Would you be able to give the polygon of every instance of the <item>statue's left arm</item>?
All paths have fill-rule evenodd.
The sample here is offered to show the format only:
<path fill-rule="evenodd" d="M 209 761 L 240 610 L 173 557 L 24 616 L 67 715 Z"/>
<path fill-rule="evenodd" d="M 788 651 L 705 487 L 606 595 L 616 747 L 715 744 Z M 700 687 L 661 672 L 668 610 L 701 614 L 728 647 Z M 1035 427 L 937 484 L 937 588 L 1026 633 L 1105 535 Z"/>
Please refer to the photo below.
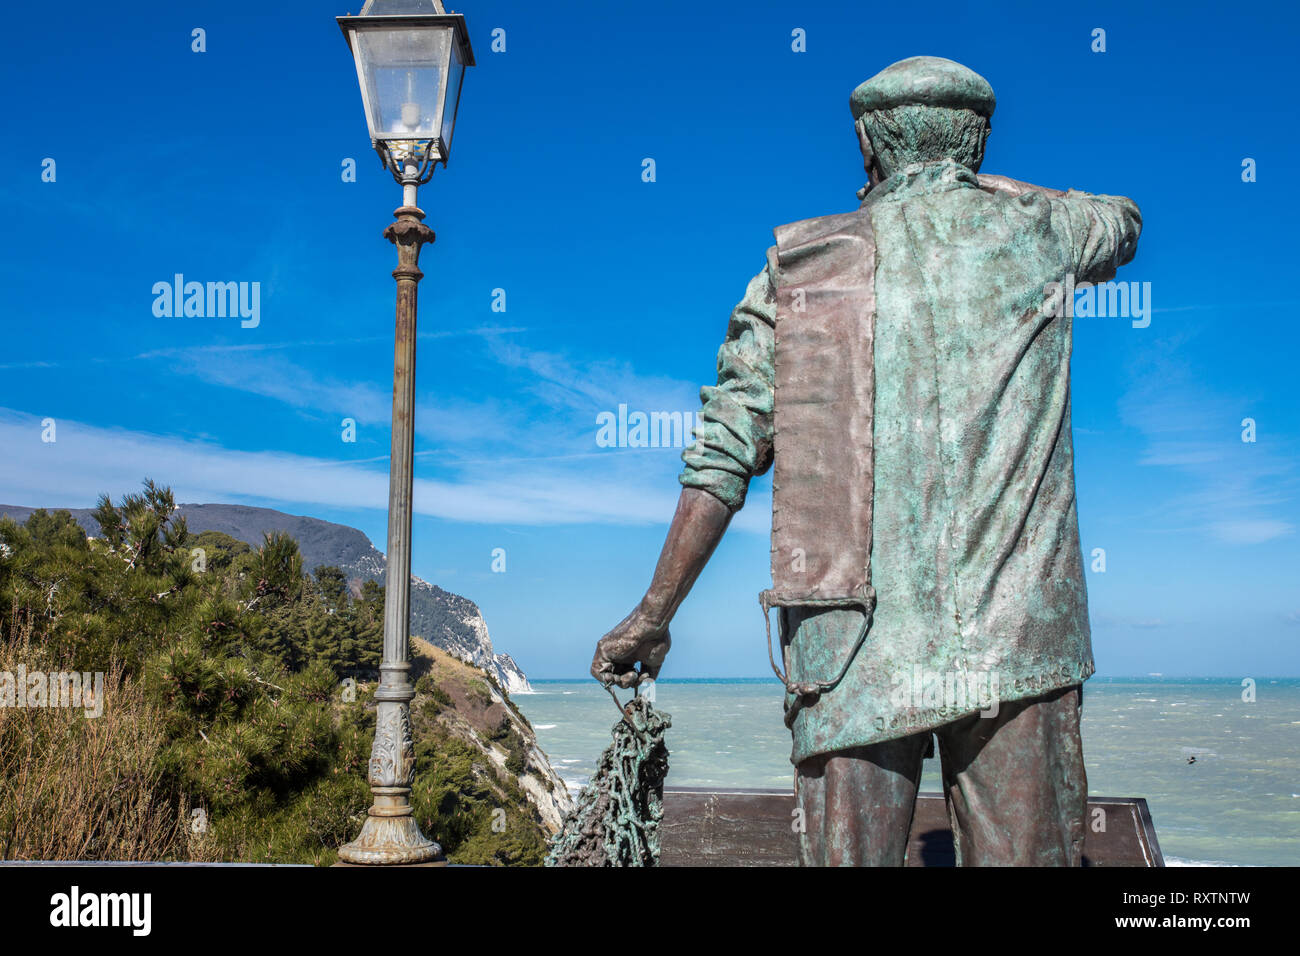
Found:
<path fill-rule="evenodd" d="M 1132 260 L 1142 228 L 1142 218 L 1138 206 L 1128 197 L 1092 194 L 1076 190 L 1060 191 L 990 174 L 978 174 L 980 188 L 990 193 L 1018 197 L 1033 193 L 1053 199 L 1053 218 L 1069 235 L 1076 281 L 1101 282 L 1112 279 L 1118 268 Z"/>
<path fill-rule="evenodd" d="M 1071 190 L 1054 203 L 1054 209 L 1063 211 L 1053 216 L 1068 225 L 1077 281 L 1104 282 L 1113 278 L 1118 268 L 1133 260 L 1142 228 L 1142 217 L 1138 206 L 1126 197 L 1095 194 Z"/>
<path fill-rule="evenodd" d="M 1015 180 L 1008 177 L 989 174 L 978 174 L 977 178 L 981 189 L 991 193 L 1000 193 L 1011 196 L 1016 197 L 1030 193 L 1037 193 L 1057 198 L 1065 196 L 1065 191 L 1053 189 Z"/>

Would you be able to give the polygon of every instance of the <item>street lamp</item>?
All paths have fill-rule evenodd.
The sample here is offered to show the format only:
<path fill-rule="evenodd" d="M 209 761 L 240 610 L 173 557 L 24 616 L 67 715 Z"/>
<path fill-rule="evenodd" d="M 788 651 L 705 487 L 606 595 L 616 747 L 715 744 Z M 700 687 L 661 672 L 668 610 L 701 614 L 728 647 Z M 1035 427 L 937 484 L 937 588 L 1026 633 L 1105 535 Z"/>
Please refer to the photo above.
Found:
<path fill-rule="evenodd" d="M 441 0 L 367 0 L 359 16 L 337 17 L 354 57 L 372 143 L 384 165 L 403 188 L 403 202 L 384 234 L 398 250 L 394 376 L 383 654 L 376 694 L 376 732 L 367 774 L 374 800 L 358 838 L 339 849 L 340 860 L 354 864 L 418 864 L 442 860 L 441 847 L 422 834 L 412 815 L 410 796 L 416 766 L 408 706 L 415 693 L 409 679 L 408 647 L 410 583 L 417 283 L 423 276 L 418 267 L 420 248 L 435 239 L 416 203 L 417 186 L 427 183 L 438 161 L 446 166 L 465 67 L 475 65 L 463 15 L 445 13 Z"/>

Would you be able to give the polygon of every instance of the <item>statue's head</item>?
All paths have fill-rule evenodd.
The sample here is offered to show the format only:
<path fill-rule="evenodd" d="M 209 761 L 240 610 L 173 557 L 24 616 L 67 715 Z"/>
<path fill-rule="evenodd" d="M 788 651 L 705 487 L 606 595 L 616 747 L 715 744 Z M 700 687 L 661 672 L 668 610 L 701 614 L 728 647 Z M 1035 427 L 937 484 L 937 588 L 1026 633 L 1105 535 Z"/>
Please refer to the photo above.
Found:
<path fill-rule="evenodd" d="M 978 173 L 996 100 L 991 86 L 981 75 L 953 61 L 937 57 L 919 56 L 896 62 L 856 88 L 849 98 L 866 167 L 872 186 L 912 163 L 951 159 Z"/>

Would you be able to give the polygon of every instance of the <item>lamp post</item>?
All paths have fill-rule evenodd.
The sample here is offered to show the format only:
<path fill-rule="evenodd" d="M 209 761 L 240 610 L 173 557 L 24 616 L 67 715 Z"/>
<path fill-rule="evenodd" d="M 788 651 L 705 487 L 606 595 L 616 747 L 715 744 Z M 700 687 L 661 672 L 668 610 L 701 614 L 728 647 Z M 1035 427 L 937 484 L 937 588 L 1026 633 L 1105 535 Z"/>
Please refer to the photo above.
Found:
<path fill-rule="evenodd" d="M 372 145 L 403 190 L 403 201 L 383 235 L 396 245 L 398 254 L 394 375 L 383 652 L 376 694 L 376 732 L 367 774 L 374 800 L 359 836 L 338 850 L 341 861 L 353 864 L 419 864 L 442 860 L 441 847 L 422 834 L 411 813 L 410 794 L 416 768 L 409 709 L 415 691 L 410 682 L 408 648 L 410 587 L 417 284 L 423 276 L 417 265 L 421 246 L 434 240 L 434 232 L 422 222 L 425 214 L 416 204 L 418 186 L 428 182 L 438 161 L 446 165 L 465 67 L 475 65 L 463 16 L 444 12 L 441 0 L 367 0 L 358 16 L 337 17 L 354 57 Z"/>

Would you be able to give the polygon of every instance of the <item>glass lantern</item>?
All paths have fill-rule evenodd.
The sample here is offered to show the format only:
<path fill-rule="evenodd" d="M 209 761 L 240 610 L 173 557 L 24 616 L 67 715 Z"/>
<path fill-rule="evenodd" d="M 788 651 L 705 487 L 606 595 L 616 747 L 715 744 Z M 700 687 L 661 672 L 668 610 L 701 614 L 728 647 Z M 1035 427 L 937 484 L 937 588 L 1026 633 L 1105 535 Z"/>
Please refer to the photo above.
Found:
<path fill-rule="evenodd" d="M 465 66 L 475 65 L 464 18 L 458 14 L 445 14 L 440 0 L 367 0 L 360 15 L 337 18 L 354 57 L 371 141 L 386 165 L 396 171 L 404 161 L 447 164 Z"/>

